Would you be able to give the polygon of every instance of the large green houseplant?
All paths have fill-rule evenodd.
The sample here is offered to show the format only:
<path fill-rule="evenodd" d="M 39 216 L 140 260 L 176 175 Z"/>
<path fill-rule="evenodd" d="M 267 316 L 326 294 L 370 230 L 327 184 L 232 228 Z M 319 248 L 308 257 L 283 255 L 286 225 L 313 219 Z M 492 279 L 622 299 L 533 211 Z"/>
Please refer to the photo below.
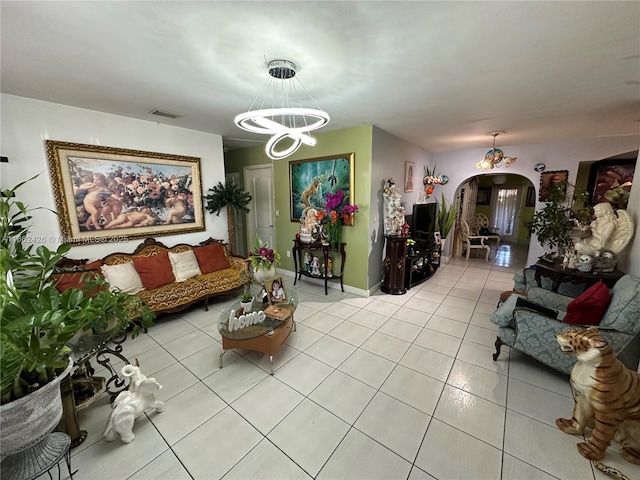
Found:
<path fill-rule="evenodd" d="M 530 221 L 524 223 L 530 234 L 535 233 L 540 243 L 550 249 L 550 257 L 560 256 L 566 251 L 570 250 L 573 246 L 572 231 L 576 224 L 573 219 L 575 215 L 567 201 L 567 189 L 568 185 L 565 181 L 556 184 L 552 184 L 547 187 L 545 200 L 546 204 L 543 209 L 536 211 Z"/>
<path fill-rule="evenodd" d="M 14 187 L 0 191 L 0 366 L 2 374 L 0 380 L 0 396 L 2 428 L 2 452 L 6 454 L 29 446 L 31 439 L 19 430 L 14 437 L 9 434 L 8 418 L 11 405 L 20 404 L 19 410 L 24 410 L 26 397 L 46 389 L 47 385 L 59 380 L 60 373 L 69 371 L 70 340 L 80 332 L 105 328 L 111 318 L 117 318 L 116 331 L 127 327 L 133 318 L 139 317 L 143 327 L 152 325 L 153 313 L 136 297 L 123 292 L 109 290 L 105 281 L 96 281 L 104 286 L 93 298 L 85 295 L 79 288 L 70 288 L 61 293 L 55 288 L 53 274 L 55 266 L 71 248 L 65 243 L 53 251 L 44 245 L 34 246 L 29 231 L 32 209 L 17 199 L 17 191 L 26 181 Z M 36 431 L 35 441 L 42 439 L 42 431 Z M 46 424 L 56 426 L 59 416 Z M 59 388 L 56 401 L 59 402 Z"/>

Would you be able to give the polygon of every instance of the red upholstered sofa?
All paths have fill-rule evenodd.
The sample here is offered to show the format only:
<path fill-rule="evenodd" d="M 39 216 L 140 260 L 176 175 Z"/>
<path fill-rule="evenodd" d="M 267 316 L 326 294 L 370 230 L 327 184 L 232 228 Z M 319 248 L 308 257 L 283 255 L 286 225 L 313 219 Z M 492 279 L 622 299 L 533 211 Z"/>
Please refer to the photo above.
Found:
<path fill-rule="evenodd" d="M 199 301 L 204 301 L 204 307 L 207 311 L 209 298 L 229 293 L 247 283 L 250 279 L 246 259 L 231 255 L 227 244 L 211 238 L 197 245 L 181 244 L 169 247 L 152 238 L 148 238 L 131 253 L 112 253 L 101 259 L 91 262 L 86 259 L 76 260 L 66 258 L 58 264 L 56 287 L 61 291 L 72 286 L 82 286 L 83 276 L 88 270 L 101 275 L 113 286 L 137 295 L 156 313 L 167 313 L 182 310 Z"/>

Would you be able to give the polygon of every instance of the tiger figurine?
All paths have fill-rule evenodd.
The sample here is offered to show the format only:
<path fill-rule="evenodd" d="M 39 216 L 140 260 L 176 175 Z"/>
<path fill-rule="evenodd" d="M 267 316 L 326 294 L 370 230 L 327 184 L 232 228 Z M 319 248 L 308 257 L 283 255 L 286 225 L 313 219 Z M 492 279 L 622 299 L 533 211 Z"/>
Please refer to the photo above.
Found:
<path fill-rule="evenodd" d="M 591 435 L 586 442 L 578 443 L 577 447 L 580 454 L 590 460 L 601 460 L 613 438 L 621 445 L 623 457 L 630 462 L 640 465 L 640 374 L 629 369 L 617 359 L 616 354 L 600 334 L 597 327 L 591 327 L 586 329 L 565 331 L 555 335 L 563 353 L 577 356 L 577 362 L 572 369 L 570 378 L 574 399 L 573 417 L 569 419 L 561 418 L 556 419 L 557 426 L 565 433 L 576 435 L 582 435 L 587 427 L 593 428 Z"/>

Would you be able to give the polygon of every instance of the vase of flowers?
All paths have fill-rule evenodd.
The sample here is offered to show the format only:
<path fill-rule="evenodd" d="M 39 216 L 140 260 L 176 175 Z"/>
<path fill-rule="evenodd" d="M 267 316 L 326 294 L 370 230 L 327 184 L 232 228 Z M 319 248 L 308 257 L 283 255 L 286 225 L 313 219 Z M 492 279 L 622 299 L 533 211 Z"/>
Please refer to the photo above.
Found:
<path fill-rule="evenodd" d="M 343 225 L 353 225 L 353 214 L 358 211 L 358 206 L 354 204 L 346 204 L 344 191 L 340 189 L 333 193 L 329 192 L 325 194 L 325 208 L 317 212 L 316 218 L 321 225 L 326 235 L 326 240 L 336 251 L 339 250 L 341 239 L 341 231 Z"/>
<path fill-rule="evenodd" d="M 263 283 L 268 279 L 274 277 L 276 274 L 275 265 L 280 264 L 281 258 L 280 254 L 274 249 L 269 247 L 268 243 L 261 241 L 259 237 L 256 237 L 253 251 L 249 252 L 248 260 L 252 270 L 255 281 L 259 283 Z"/>

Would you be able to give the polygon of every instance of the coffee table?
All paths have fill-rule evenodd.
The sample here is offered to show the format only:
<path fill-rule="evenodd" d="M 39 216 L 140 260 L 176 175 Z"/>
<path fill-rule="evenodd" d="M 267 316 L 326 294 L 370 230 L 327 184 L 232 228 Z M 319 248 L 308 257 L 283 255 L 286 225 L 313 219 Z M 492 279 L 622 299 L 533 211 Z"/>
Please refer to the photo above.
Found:
<path fill-rule="evenodd" d="M 291 331 L 296 329 L 294 318 L 294 313 L 298 302 L 297 295 L 292 291 L 287 291 L 288 300 L 273 305 L 282 313 L 282 319 L 273 318 L 268 316 L 261 322 L 248 326 L 229 331 L 229 319 L 232 310 L 238 311 L 240 307 L 239 299 L 233 302 L 221 315 L 218 322 L 218 329 L 222 337 L 222 351 L 219 357 L 219 368 L 223 368 L 223 356 L 226 350 L 233 349 L 241 349 L 261 352 L 269 355 L 271 366 L 271 375 L 274 375 L 273 358 L 290 335 Z M 265 310 L 269 305 L 254 300 L 252 311 Z"/>

